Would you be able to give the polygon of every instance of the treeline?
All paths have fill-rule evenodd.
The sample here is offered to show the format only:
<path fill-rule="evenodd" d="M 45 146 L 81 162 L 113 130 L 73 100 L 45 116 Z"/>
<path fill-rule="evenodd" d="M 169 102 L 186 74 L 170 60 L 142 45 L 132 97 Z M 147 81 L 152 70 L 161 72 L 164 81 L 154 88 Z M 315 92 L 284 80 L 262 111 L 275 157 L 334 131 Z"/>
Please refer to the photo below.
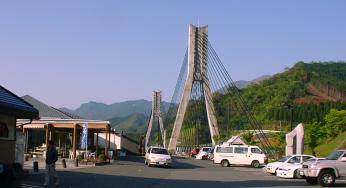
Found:
<path fill-rule="evenodd" d="M 274 120 L 291 121 L 295 123 L 302 122 L 306 123 L 319 122 L 323 121 L 324 117 L 329 113 L 331 109 L 337 109 L 339 110 L 346 109 L 346 103 L 340 102 L 324 102 L 326 103 L 314 104 L 304 104 L 293 106 L 290 108 L 274 108 L 270 110 L 267 114 L 267 118 L 271 120 Z"/>
<path fill-rule="evenodd" d="M 214 93 L 213 98 L 214 107 L 217 118 L 220 133 L 223 137 L 227 138 L 233 134 L 236 130 L 248 130 L 252 128 L 244 110 L 250 110 L 258 122 L 263 125 L 263 129 L 273 129 L 288 130 L 291 123 L 295 125 L 302 122 L 309 124 L 324 122 L 325 117 L 332 109 L 341 110 L 346 110 L 346 62 L 340 62 L 304 63 L 299 61 L 296 65 L 282 73 L 277 74 L 266 80 L 264 80 L 257 84 L 253 84 L 242 90 L 238 90 L 242 97 L 241 100 L 237 93 Z M 203 108 L 204 104 L 196 103 L 190 103 L 184 121 L 180 138 L 181 143 L 199 142 L 200 143 L 208 142 L 210 136 L 206 116 L 206 112 Z M 174 117 L 167 118 L 165 122 L 168 132 L 171 132 L 175 118 L 175 114 Z M 248 109 L 244 109 L 242 103 L 246 103 Z M 311 85 L 316 89 L 319 91 L 312 91 Z"/>
<path fill-rule="evenodd" d="M 240 91 L 244 100 L 249 108 L 254 114 L 256 119 L 266 128 L 273 128 L 278 121 L 283 121 L 287 126 L 291 121 L 295 124 L 302 122 L 304 123 L 321 122 L 331 109 L 337 109 L 339 110 L 346 109 L 346 100 L 343 99 L 346 94 L 346 63 L 342 62 L 304 63 L 299 62 L 294 66 L 285 72 L 275 75 L 271 78 L 263 81 L 259 84 L 253 84 L 246 88 Z M 240 107 L 238 97 L 233 93 L 221 94 L 219 93 L 214 95 L 214 102 L 219 124 L 223 130 L 238 129 L 246 129 L 250 128 L 249 124 Z M 318 94 L 323 96 L 317 96 L 311 91 L 310 84 L 312 84 L 319 89 Z M 324 87 L 330 89 L 320 89 Z"/>

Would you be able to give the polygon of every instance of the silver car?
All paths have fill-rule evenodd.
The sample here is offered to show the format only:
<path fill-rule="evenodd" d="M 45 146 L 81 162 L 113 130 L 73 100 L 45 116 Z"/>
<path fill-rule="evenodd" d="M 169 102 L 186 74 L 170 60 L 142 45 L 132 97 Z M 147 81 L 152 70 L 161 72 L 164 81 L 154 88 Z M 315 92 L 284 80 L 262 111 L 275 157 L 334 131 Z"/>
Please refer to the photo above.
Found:
<path fill-rule="evenodd" d="M 166 149 L 161 147 L 155 147 L 151 146 L 148 150 L 145 155 L 145 164 L 149 166 L 155 165 L 160 166 L 171 167 L 172 160 L 171 157 Z"/>
<path fill-rule="evenodd" d="M 304 163 L 301 170 L 300 171 L 300 175 L 303 175 L 308 183 L 311 184 L 319 184 L 322 186 L 333 186 L 335 182 L 336 179 L 346 179 L 346 149 L 342 149 L 344 150 L 337 150 L 332 153 L 324 160 L 320 160 L 313 162 L 308 162 Z"/>

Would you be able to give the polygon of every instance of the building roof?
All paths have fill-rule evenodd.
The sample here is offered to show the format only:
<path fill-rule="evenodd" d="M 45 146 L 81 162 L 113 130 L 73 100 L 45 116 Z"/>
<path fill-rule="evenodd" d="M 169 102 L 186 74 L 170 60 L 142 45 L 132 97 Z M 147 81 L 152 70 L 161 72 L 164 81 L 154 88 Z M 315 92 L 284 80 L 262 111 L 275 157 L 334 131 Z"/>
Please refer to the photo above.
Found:
<path fill-rule="evenodd" d="M 38 109 L 40 119 L 84 119 L 84 118 L 74 114 L 63 111 L 64 110 L 57 109 L 46 104 L 34 98 L 29 95 L 26 95 L 21 98 L 25 100 L 25 101 L 29 103 L 37 109 Z"/>
<path fill-rule="evenodd" d="M 233 145 L 245 145 L 245 142 L 238 136 L 233 136 L 226 142 Z"/>
<path fill-rule="evenodd" d="M 19 97 L 0 85 L 0 113 L 9 115 L 13 115 L 18 119 L 34 119 L 38 118 L 38 110 L 36 109 L 30 104 L 24 100 Z"/>

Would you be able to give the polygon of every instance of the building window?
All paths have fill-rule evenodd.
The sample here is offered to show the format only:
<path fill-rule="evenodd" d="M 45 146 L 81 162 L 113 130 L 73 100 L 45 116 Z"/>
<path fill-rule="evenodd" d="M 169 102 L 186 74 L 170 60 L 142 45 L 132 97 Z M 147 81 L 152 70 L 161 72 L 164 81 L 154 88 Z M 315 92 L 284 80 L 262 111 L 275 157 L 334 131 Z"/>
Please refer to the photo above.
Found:
<path fill-rule="evenodd" d="M 9 137 L 9 130 L 6 124 L 7 123 L 1 122 L 0 123 L 0 137 L 5 137 L 5 138 Z"/>

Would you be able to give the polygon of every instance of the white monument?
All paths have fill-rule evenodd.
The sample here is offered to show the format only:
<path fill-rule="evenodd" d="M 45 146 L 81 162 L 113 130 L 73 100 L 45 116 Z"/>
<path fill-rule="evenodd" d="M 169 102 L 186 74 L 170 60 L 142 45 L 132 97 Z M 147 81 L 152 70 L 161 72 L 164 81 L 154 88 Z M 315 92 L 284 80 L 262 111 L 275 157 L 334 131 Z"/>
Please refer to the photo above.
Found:
<path fill-rule="evenodd" d="M 302 123 L 299 123 L 296 128 L 291 131 L 290 133 L 286 134 L 286 155 L 303 154 L 304 148 L 304 128 Z"/>

